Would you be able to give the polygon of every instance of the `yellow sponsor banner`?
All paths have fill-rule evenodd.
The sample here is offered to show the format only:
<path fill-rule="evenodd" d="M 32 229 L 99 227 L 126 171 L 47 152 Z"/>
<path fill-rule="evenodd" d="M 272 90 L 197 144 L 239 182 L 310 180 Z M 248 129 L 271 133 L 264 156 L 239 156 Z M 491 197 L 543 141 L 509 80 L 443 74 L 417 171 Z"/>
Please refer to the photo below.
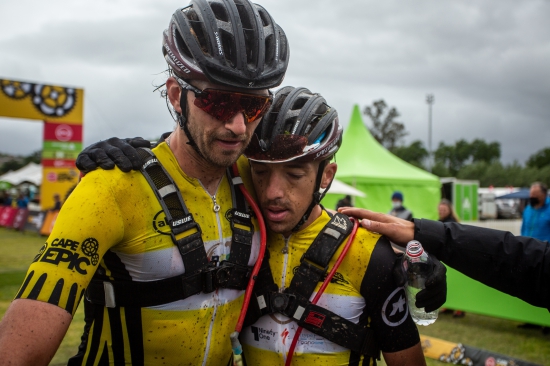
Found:
<path fill-rule="evenodd" d="M 0 117 L 10 117 L 41 120 L 48 120 L 54 122 L 63 122 L 69 124 L 81 125 L 83 122 L 83 112 L 84 90 L 77 88 L 3 79 L 0 79 Z"/>
<path fill-rule="evenodd" d="M 43 175 L 42 184 L 40 190 L 40 199 L 41 209 L 44 210 L 52 209 L 54 206 L 54 195 L 58 194 L 62 202 L 64 202 L 69 192 L 75 187 L 79 180 L 80 173 L 76 167 L 69 168 L 69 167 L 62 168 L 52 167 L 43 167 Z"/>
<path fill-rule="evenodd" d="M 436 338 L 423 335 L 420 335 L 422 349 L 425 357 L 441 361 L 442 362 L 466 365 L 472 365 L 472 360 L 464 354 L 466 351 L 464 346 L 459 343 L 450 342 Z"/>

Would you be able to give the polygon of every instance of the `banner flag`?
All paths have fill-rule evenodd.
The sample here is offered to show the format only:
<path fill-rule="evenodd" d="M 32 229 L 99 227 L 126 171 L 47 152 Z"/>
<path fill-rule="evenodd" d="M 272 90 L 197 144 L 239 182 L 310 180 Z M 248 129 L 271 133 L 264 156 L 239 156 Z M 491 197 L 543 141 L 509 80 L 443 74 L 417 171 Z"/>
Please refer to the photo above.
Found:
<path fill-rule="evenodd" d="M 3 227 L 11 227 L 15 218 L 17 210 L 18 209 L 10 206 L 4 206 L 2 210 L 0 212 L 0 226 Z"/>
<path fill-rule="evenodd" d="M 40 234 L 44 236 L 49 236 L 52 230 L 58 215 L 59 211 L 55 210 L 56 211 L 50 211 L 46 212 L 46 213 L 42 226 L 40 230 Z"/>
<path fill-rule="evenodd" d="M 58 123 L 62 122 L 67 124 L 82 125 L 83 121 L 83 112 L 84 90 L 77 88 L 44 84 L 13 80 L 0 79 L 0 117 L 9 117 L 39 120 L 50 120 Z"/>
<path fill-rule="evenodd" d="M 54 195 L 58 195 L 64 201 L 69 191 L 78 183 L 79 173 L 75 165 L 75 161 L 82 148 L 82 125 L 74 125 L 47 120 L 44 123 L 44 140 L 42 154 L 42 158 L 43 176 L 41 190 L 41 208 L 44 210 L 51 209 L 54 205 Z"/>
<path fill-rule="evenodd" d="M 11 227 L 16 230 L 23 231 L 29 214 L 29 210 L 26 208 L 18 208 L 13 221 Z"/>

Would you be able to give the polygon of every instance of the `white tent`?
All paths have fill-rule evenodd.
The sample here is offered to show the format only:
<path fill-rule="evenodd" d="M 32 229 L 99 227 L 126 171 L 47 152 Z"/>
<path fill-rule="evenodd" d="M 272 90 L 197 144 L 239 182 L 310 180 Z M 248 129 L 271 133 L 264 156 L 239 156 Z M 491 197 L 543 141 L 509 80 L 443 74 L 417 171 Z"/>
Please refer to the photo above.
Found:
<path fill-rule="evenodd" d="M 31 183 L 37 186 L 40 186 L 42 181 L 42 165 L 31 162 L 24 167 L 16 171 L 11 171 L 5 174 L 0 176 L 0 181 L 4 181 L 16 186 L 22 183 L 27 182 Z"/>
<path fill-rule="evenodd" d="M 333 180 L 328 193 L 333 194 L 338 194 L 354 196 L 362 197 L 366 197 L 365 193 L 351 186 L 336 179 L 333 179 Z"/>

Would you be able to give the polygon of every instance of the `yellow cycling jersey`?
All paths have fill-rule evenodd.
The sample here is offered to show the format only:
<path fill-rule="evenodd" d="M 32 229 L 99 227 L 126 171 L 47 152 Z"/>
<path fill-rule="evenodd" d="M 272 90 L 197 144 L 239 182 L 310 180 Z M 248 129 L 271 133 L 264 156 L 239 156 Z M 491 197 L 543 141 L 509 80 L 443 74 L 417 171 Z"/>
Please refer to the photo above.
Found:
<path fill-rule="evenodd" d="M 87 285 L 95 274 L 115 280 L 156 281 L 185 273 L 181 255 L 171 238 L 165 214 L 154 192 L 140 172 L 123 173 L 116 168 L 108 171 L 98 170 L 88 173 L 81 181 L 63 206 L 50 236 L 30 267 L 23 285 L 16 297 L 49 302 L 74 313 Z M 109 308 L 85 302 L 86 327 L 79 353 L 69 361 L 69 365 L 222 365 L 228 363 L 231 353 L 229 335 L 234 328 L 241 309 L 244 291 L 222 288 L 210 293 L 200 293 L 182 300 L 151 307 L 119 307 Z M 208 259 L 218 255 L 220 261 L 226 259 L 231 249 L 232 229 L 225 213 L 233 208 L 230 184 L 227 177 L 222 178 L 214 197 L 210 195 L 197 179 L 187 176 L 180 168 L 176 159 L 166 144 L 162 143 L 152 150 L 178 186 L 187 207 L 202 230 L 202 235 Z M 251 190 L 248 162 L 242 157 L 238 162 L 241 175 L 247 186 Z M 255 230 L 249 264 L 254 265 L 259 249 L 259 233 Z M 214 209 L 215 203 L 222 207 L 217 213 Z"/>
<path fill-rule="evenodd" d="M 354 323 L 368 324 L 373 328 L 377 343 L 381 350 L 387 352 L 395 352 L 411 347 L 419 342 L 418 331 L 410 316 L 406 305 L 404 288 L 394 285 L 392 270 L 396 256 L 387 240 L 360 227 L 348 252 L 333 278 L 320 298 L 317 304 Z M 279 313 L 273 313 L 262 317 L 241 333 L 241 340 L 247 365 L 284 365 L 291 344 L 298 327 L 294 320 Z M 274 280 L 281 291 L 289 286 L 302 257 L 311 244 L 331 218 L 324 209 L 322 215 L 306 228 L 285 238 L 279 234 L 269 233 L 268 246 L 270 253 L 270 265 Z M 341 346 L 307 330 L 303 329 L 298 340 L 292 360 L 292 365 L 366 365 L 364 358 Z M 328 267 L 330 271 L 344 248 L 347 238 L 333 256 Z M 314 297 L 322 284 L 320 281 L 309 300 Z"/>

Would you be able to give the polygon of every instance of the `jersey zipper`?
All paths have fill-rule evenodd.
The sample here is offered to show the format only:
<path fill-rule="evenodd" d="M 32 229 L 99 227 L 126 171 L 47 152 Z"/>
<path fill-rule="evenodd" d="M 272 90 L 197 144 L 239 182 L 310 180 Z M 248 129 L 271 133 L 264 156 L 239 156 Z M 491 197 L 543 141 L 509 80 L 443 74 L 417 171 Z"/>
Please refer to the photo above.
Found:
<path fill-rule="evenodd" d="M 211 344 L 211 340 L 213 327 L 216 319 L 219 302 L 219 298 L 218 289 L 212 293 L 213 299 L 212 298 L 213 303 L 212 310 L 213 312 L 209 327 L 209 330 L 205 350 L 205 352 L 202 364 L 204 366 L 206 365 L 209 357 L 209 353 Z M 215 214 L 217 223 L 218 231 L 218 240 L 221 244 L 223 237 L 223 231 L 221 226 L 220 215 L 219 216 L 220 207 L 216 199 L 216 194 L 210 196 L 212 200 L 213 204 L 213 210 Z M 221 185 L 222 179 L 219 183 L 215 193 L 217 193 Z M 208 193 L 208 192 L 203 185 L 203 189 Z"/>
<path fill-rule="evenodd" d="M 282 276 L 282 282 L 280 287 L 279 288 L 279 292 L 283 292 L 285 288 L 286 275 L 288 263 L 288 257 L 289 247 L 288 247 L 290 239 L 292 235 L 292 233 L 288 238 L 284 238 L 285 242 L 285 246 L 282 250 L 283 255 L 284 253 L 284 258 Z"/>
<path fill-rule="evenodd" d="M 219 213 L 220 207 L 216 200 L 216 195 L 212 195 L 211 197 L 213 202 L 213 210 L 217 215 L 218 211 Z"/>

